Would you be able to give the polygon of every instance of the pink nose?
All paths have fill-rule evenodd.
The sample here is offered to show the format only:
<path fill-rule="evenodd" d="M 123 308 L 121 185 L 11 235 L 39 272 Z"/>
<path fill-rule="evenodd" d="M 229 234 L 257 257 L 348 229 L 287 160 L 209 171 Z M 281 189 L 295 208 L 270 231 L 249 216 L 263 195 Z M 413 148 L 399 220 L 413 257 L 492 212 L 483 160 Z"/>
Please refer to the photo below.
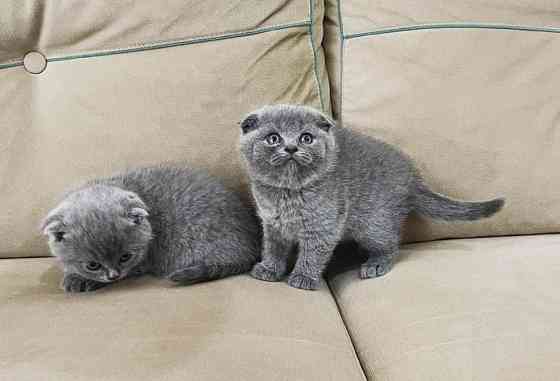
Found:
<path fill-rule="evenodd" d="M 107 278 L 112 281 L 115 280 L 117 280 L 120 276 L 121 275 L 120 271 L 112 269 L 110 269 L 108 273 Z"/>

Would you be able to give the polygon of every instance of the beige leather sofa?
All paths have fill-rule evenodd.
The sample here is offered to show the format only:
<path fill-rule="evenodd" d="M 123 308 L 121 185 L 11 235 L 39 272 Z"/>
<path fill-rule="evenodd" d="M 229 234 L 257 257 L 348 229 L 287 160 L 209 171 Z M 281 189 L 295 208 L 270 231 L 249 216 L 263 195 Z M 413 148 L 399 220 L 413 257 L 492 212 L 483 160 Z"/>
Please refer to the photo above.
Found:
<path fill-rule="evenodd" d="M 437 1 L 379 0 L 247 0 L 89 1 L 5 0 L 0 3 L 0 309 L 0 380 L 394 380 L 558 380 L 560 376 L 560 175 L 560 5 L 546 0 Z M 308 104 L 334 114 L 344 125 L 393 142 L 414 157 L 433 188 L 459 198 L 484 199 L 504 194 L 509 204 L 497 217 L 479 223 L 446 225 L 416 218 L 407 225 L 406 245 L 394 270 L 383 278 L 360 281 L 352 264 L 334 270 L 317 293 L 293 289 L 282 283 L 265 283 L 243 276 L 182 288 L 149 277 L 127 281 L 90 294 L 66 295 L 59 288 L 61 273 L 38 231 L 39 220 L 69 185 L 139 165 L 180 159 L 205 168 L 245 192 L 247 187 L 237 154 L 238 121 L 253 108 L 276 102 Z M 341 260 L 352 257 L 351 248 L 339 251 Z"/>

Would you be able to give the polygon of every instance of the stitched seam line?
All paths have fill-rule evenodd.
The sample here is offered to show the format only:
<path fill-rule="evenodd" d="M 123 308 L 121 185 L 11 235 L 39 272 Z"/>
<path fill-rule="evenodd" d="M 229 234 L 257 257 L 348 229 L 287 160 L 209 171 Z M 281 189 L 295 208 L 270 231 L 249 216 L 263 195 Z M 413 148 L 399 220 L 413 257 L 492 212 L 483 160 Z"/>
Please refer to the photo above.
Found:
<path fill-rule="evenodd" d="M 364 365 L 357 350 L 354 339 L 348 327 L 347 322 L 343 313 L 340 305 L 337 298 L 335 291 L 331 285 L 329 280 L 327 280 L 326 283 L 329 290 L 332 298 L 336 306 L 338 313 L 351 344 L 357 361 L 359 365 L 365 380 L 369 381 L 369 378 L 365 370 Z"/>
<path fill-rule="evenodd" d="M 343 39 L 350 39 L 384 34 L 395 33 L 419 30 L 438 29 L 484 29 L 507 30 L 520 31 L 537 32 L 560 33 L 560 28 L 548 27 L 535 27 L 518 25 L 502 24 L 496 24 L 474 23 L 466 22 L 468 23 L 442 23 L 422 24 L 405 26 L 384 28 L 370 31 L 343 35 Z"/>
<path fill-rule="evenodd" d="M 235 38 L 246 37 L 263 33 L 293 28 L 309 26 L 309 21 L 303 21 L 294 23 L 284 24 L 238 32 L 202 37 L 198 37 L 182 40 L 168 42 L 149 44 L 137 47 L 118 49 L 81 54 L 58 57 L 52 57 L 47 59 L 47 61 L 52 62 L 62 61 L 74 59 L 97 57 L 110 55 L 131 53 L 136 52 L 154 50 L 182 46 L 210 42 L 225 40 Z"/>
<path fill-rule="evenodd" d="M 309 36 L 311 48 L 313 55 L 313 68 L 316 85 L 317 86 L 320 100 L 320 103 L 322 111 L 325 111 L 322 89 L 320 80 L 317 68 L 318 64 L 317 59 L 317 54 L 314 39 L 315 41 L 314 28 L 314 13 L 313 0 L 309 0 L 309 17 L 310 21 L 309 26 Z"/>
<path fill-rule="evenodd" d="M 54 62 L 78 59 L 97 57 L 138 52 L 175 47 L 194 44 L 204 43 L 251 36 L 264 33 L 294 28 L 300 28 L 307 27 L 312 23 L 308 20 L 283 24 L 237 32 L 227 33 L 179 40 L 141 44 L 132 47 L 124 48 L 101 50 L 88 53 L 72 54 L 63 56 L 47 57 L 47 62 Z M 23 66 L 23 61 L 6 64 L 0 64 L 0 69 L 8 68 L 18 66 Z"/>

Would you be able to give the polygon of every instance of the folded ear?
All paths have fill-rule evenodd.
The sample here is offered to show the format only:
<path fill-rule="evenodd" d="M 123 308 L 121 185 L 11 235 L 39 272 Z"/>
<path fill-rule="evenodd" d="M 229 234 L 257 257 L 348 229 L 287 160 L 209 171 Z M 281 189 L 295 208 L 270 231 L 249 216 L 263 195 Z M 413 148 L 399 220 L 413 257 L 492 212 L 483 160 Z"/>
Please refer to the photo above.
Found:
<path fill-rule="evenodd" d="M 144 220 L 145 218 L 149 216 L 149 215 L 146 209 L 140 208 L 132 208 L 128 213 L 128 218 L 132 223 L 136 225 L 140 225 Z"/>
<path fill-rule="evenodd" d="M 329 132 L 331 128 L 335 127 L 337 125 L 336 124 L 333 120 L 326 116 L 321 114 L 317 122 L 317 127 L 325 131 L 325 132 Z"/>
<path fill-rule="evenodd" d="M 251 114 L 245 118 L 241 123 L 241 127 L 243 134 L 245 134 L 258 128 L 258 124 L 259 120 L 257 115 L 255 114 Z"/>
<path fill-rule="evenodd" d="M 53 234 L 55 232 L 59 230 L 64 226 L 63 221 L 63 215 L 55 209 L 49 213 L 45 219 L 43 219 L 40 225 L 40 231 L 45 235 Z"/>

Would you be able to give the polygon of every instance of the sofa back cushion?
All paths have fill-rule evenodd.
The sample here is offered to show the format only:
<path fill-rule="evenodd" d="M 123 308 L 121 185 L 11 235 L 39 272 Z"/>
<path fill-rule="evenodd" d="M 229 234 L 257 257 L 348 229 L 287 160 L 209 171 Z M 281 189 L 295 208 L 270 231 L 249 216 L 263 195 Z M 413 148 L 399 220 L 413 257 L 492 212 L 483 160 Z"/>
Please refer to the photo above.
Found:
<path fill-rule="evenodd" d="M 413 217 L 407 227 L 407 241 L 415 241 L 442 238 L 560 232 L 560 176 L 557 167 L 560 162 L 560 70 L 557 63 L 560 58 L 560 5 L 545 1 L 520 1 L 515 4 L 505 1 L 452 1 L 443 6 L 440 1 L 404 1 L 330 0 L 327 5 L 326 44 L 335 112 L 344 125 L 397 145 L 414 158 L 431 188 L 458 199 L 479 200 L 505 195 L 507 202 L 505 209 L 493 218 L 481 222 L 444 224 Z"/>
<path fill-rule="evenodd" d="M 63 191 L 85 180 L 139 166 L 168 161 L 185 161 L 191 166 L 205 168 L 240 190 L 245 182 L 238 158 L 237 142 L 239 133 L 238 121 L 253 109 L 273 102 L 304 103 L 330 112 L 329 86 L 321 48 L 323 7 L 320 1 L 295 0 L 251 1 L 195 1 L 175 0 L 166 2 L 124 1 L 56 2 L 7 0 L 0 5 L 0 122 L 2 130 L 0 148 L 0 257 L 48 255 L 46 245 L 38 230 L 40 220 L 56 203 Z M 28 51 L 36 51 L 47 58 L 46 69 L 39 74 L 31 74 L 41 59 L 23 62 Z"/>

